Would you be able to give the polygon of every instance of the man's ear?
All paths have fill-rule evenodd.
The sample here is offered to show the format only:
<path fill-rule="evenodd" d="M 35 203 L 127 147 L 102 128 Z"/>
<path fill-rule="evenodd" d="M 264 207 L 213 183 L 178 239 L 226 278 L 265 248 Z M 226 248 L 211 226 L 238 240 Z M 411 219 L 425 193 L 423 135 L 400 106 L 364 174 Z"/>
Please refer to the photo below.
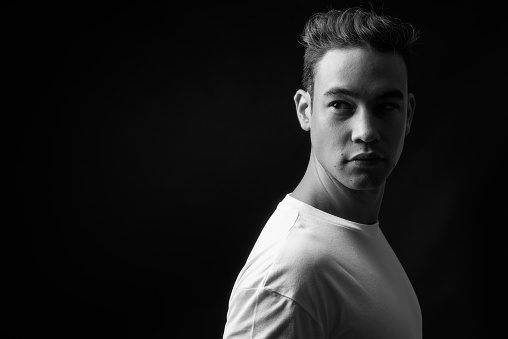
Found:
<path fill-rule="evenodd" d="M 294 96 L 294 100 L 296 108 L 297 116 L 300 123 L 301 128 L 306 131 L 309 131 L 311 126 L 310 122 L 311 116 L 311 99 L 310 94 L 306 91 L 299 89 Z"/>
<path fill-rule="evenodd" d="M 407 109 L 407 113 L 406 128 L 405 135 L 409 135 L 410 129 L 413 119 L 416 106 L 415 96 L 411 93 L 409 93 L 408 100 Z"/>

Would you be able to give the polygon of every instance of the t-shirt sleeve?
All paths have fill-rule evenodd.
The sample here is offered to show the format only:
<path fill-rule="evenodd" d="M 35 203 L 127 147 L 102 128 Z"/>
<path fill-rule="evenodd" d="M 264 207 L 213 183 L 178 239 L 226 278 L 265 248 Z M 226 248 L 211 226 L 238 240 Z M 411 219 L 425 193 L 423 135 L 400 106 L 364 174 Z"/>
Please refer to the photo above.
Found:
<path fill-rule="evenodd" d="M 311 315 L 296 302 L 290 298 L 277 293 L 265 287 L 264 288 L 240 289 L 235 295 L 230 304 L 223 339 L 247 338 L 280 339 L 313 338 L 315 339 L 324 338 L 321 327 Z"/>

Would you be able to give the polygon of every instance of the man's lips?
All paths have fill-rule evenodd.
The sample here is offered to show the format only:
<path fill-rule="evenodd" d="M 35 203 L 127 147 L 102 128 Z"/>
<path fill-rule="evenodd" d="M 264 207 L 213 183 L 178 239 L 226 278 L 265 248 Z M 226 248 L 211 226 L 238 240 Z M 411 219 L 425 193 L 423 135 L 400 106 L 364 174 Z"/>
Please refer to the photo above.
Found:
<path fill-rule="evenodd" d="M 369 152 L 367 153 L 359 153 L 351 157 L 348 161 L 379 161 L 383 159 L 383 158 L 380 154 L 373 152 Z"/>

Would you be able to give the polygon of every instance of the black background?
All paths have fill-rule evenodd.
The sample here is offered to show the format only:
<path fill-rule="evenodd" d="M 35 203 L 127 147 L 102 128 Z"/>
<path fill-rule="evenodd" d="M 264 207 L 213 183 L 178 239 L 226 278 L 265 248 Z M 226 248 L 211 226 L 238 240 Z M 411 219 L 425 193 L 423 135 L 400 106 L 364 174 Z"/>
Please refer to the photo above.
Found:
<path fill-rule="evenodd" d="M 14 231 L 4 238 L 2 317 L 2 334 L 8 338 L 35 338 L 44 335 L 57 338 L 221 338 L 229 295 L 235 279 L 266 220 L 280 200 L 295 187 L 304 172 L 310 151 L 308 135 L 299 128 L 292 99 L 300 84 L 303 47 L 296 41 L 307 18 L 315 12 L 359 4 L 411 22 L 423 31 L 418 50 L 418 66 L 412 89 L 417 101 L 416 116 L 399 165 L 389 179 L 379 223 L 411 279 L 422 307 L 425 338 L 474 338 L 485 331 L 483 302 L 486 276 L 481 249 L 485 199 L 493 179 L 486 175 L 493 165 L 478 160 L 499 136 L 485 133 L 499 118 L 484 115 L 495 108 L 493 98 L 502 94 L 491 77 L 499 58 L 492 33 L 500 22 L 487 17 L 474 4 L 438 5 L 427 1 L 370 3 L 366 2 L 293 1 L 280 6 L 272 2 L 247 2 L 240 4 L 197 3 L 188 1 L 169 5 L 164 2 L 117 6 L 86 2 L 67 4 L 32 4 L 17 2 L 3 7 L 7 24 L 4 43 L 9 90 L 4 93 L 13 104 L 4 114 L 5 146 L 13 153 L 15 174 L 7 179 L 17 187 L 6 204 L 5 230 Z"/>

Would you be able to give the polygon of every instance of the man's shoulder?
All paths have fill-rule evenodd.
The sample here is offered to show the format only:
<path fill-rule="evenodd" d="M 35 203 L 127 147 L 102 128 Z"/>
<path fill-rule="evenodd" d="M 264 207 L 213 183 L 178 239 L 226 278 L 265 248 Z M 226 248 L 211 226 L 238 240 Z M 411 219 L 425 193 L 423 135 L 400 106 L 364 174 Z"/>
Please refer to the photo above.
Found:
<path fill-rule="evenodd" d="M 326 229 L 305 223 L 297 220 L 280 246 L 274 259 L 272 267 L 266 281 L 266 285 L 297 285 L 310 283 L 325 271 L 327 266 L 334 262 L 334 258 L 335 253 L 332 240 Z"/>
<path fill-rule="evenodd" d="M 239 277 L 238 288 L 256 288 L 267 287 L 275 292 L 290 296 L 300 290 L 302 285 L 310 285 L 317 281 L 321 281 L 341 259 L 338 255 L 345 239 L 342 230 L 326 221 L 310 216 L 296 208 L 289 207 L 282 204 L 273 214 L 263 229 Z"/>

